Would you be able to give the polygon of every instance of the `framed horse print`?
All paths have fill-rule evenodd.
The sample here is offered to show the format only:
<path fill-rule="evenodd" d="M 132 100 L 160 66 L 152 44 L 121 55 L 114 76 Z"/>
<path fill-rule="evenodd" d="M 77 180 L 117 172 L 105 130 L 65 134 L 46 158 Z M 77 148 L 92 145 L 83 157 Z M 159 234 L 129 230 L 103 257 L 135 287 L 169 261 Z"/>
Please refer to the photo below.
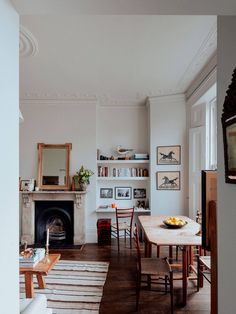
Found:
<path fill-rule="evenodd" d="M 161 171 L 156 173 L 157 189 L 158 190 L 180 190 L 180 171 Z"/>
<path fill-rule="evenodd" d="M 181 163 L 181 147 L 180 145 L 177 145 L 173 146 L 157 146 L 157 164 L 160 165 L 180 165 Z"/>

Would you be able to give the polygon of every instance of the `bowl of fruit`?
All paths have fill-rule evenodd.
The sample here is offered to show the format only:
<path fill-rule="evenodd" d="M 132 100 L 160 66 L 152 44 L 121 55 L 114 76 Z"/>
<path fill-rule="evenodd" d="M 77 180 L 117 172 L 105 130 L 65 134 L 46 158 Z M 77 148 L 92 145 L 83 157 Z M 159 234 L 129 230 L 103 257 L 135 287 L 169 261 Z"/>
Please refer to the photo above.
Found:
<path fill-rule="evenodd" d="M 169 228 L 176 229 L 176 228 L 180 228 L 184 227 L 187 223 L 187 221 L 174 217 L 170 217 L 162 222 Z"/>

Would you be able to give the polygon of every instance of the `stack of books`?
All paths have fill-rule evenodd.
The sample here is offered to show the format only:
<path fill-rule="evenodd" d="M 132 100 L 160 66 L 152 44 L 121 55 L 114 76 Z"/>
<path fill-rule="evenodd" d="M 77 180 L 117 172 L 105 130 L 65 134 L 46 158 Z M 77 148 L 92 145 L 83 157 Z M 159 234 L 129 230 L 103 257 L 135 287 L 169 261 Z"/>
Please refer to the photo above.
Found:
<path fill-rule="evenodd" d="M 134 155 L 134 159 L 137 160 L 148 160 L 149 159 L 149 155 L 146 153 L 135 153 Z"/>
<path fill-rule="evenodd" d="M 45 257 L 45 249 L 43 248 L 38 248 L 34 249 L 32 248 L 28 248 L 28 249 L 20 253 L 19 260 L 20 267 L 25 268 L 31 268 L 35 266 L 41 260 Z"/>

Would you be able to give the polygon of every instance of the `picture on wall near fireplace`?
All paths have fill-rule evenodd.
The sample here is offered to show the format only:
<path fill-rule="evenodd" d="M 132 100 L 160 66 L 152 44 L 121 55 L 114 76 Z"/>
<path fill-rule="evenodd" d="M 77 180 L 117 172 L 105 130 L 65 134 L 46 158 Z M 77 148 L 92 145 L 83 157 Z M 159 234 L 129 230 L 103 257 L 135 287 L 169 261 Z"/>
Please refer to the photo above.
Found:
<path fill-rule="evenodd" d="M 113 189 L 111 188 L 100 188 L 100 198 L 113 198 Z"/>
<path fill-rule="evenodd" d="M 181 163 L 181 147 L 180 145 L 176 145 L 174 146 L 158 146 L 157 149 L 157 164 L 160 165 L 180 165 Z"/>
<path fill-rule="evenodd" d="M 130 200 L 131 198 L 132 192 L 132 188 L 130 187 L 115 187 L 115 199 L 118 200 Z"/>
<path fill-rule="evenodd" d="M 157 186 L 157 190 L 180 190 L 180 171 L 161 171 L 156 173 Z"/>

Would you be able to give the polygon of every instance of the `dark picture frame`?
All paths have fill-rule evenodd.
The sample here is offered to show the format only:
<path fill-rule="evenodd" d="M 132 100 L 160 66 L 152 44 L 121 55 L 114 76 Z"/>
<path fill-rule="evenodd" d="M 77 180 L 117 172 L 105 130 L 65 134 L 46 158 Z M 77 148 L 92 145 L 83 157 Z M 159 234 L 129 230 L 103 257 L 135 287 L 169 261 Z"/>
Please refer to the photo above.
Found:
<path fill-rule="evenodd" d="M 100 198 L 106 199 L 113 198 L 113 188 L 100 188 Z"/>
<path fill-rule="evenodd" d="M 160 171 L 156 172 L 156 186 L 157 190 L 180 190 L 181 186 L 180 177 L 180 171 Z"/>
<path fill-rule="evenodd" d="M 181 146 L 179 145 L 173 145 L 169 146 L 157 146 L 157 164 L 160 165 L 180 165 L 181 163 Z"/>
<path fill-rule="evenodd" d="M 223 106 L 223 111 L 221 120 L 222 124 L 223 132 L 224 155 L 225 167 L 225 183 L 231 183 L 236 184 L 236 100 L 235 96 L 236 90 L 236 69 L 235 67 L 232 77 L 232 81 L 227 91 Z"/>
<path fill-rule="evenodd" d="M 136 199 L 142 199 L 146 198 L 146 189 L 144 188 L 134 188 L 133 191 L 133 198 Z"/>
<path fill-rule="evenodd" d="M 115 187 L 115 199 L 118 200 L 131 200 L 132 196 L 132 187 Z"/>

